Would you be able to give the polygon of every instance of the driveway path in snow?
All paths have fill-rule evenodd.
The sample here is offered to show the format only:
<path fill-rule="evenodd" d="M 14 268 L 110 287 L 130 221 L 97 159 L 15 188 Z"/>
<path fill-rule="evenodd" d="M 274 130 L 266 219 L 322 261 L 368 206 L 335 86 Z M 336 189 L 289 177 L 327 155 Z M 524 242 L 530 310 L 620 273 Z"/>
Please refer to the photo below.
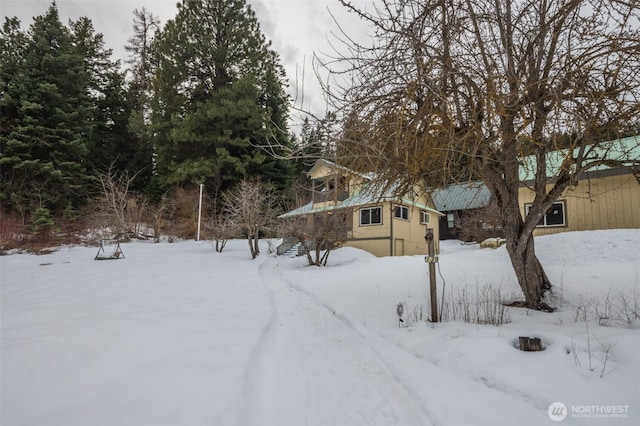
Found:
<path fill-rule="evenodd" d="M 273 311 L 272 316 L 253 352 L 253 359 L 246 377 L 246 407 L 239 419 L 239 424 L 280 425 L 284 424 L 309 425 L 427 425 L 431 424 L 429 416 L 419 399 L 396 378 L 368 341 L 343 319 L 304 293 L 288 285 L 280 273 L 277 259 L 270 258 L 261 265 L 261 272 L 265 285 L 270 290 Z"/>

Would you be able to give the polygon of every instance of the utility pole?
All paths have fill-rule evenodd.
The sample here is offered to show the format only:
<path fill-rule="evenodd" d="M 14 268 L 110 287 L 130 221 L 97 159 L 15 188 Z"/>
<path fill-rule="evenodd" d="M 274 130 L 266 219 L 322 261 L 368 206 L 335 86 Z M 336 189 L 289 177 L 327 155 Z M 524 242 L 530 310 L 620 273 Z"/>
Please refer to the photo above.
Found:
<path fill-rule="evenodd" d="M 435 264 L 438 260 L 435 251 L 435 246 L 433 230 L 434 229 L 428 228 L 425 237 L 427 245 L 428 255 L 425 259 L 429 266 L 430 297 L 431 307 L 431 322 L 438 322 L 437 293 L 435 271 Z"/>

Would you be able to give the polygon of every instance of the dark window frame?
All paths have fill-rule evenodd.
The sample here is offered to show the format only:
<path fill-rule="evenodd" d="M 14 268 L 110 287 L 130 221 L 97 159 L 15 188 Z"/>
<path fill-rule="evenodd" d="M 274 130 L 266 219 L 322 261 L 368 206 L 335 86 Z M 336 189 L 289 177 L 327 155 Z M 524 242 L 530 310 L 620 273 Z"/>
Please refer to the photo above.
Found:
<path fill-rule="evenodd" d="M 369 226 L 382 225 L 383 222 L 382 217 L 382 206 L 374 206 L 372 207 L 361 208 L 359 211 L 359 226 Z M 368 212 L 366 224 L 363 220 L 363 212 Z M 373 212 L 375 211 L 379 212 L 377 214 L 379 221 L 374 221 L 375 218 Z"/>
<path fill-rule="evenodd" d="M 398 204 L 394 206 L 394 218 L 402 220 L 407 220 L 407 222 L 410 218 L 409 208 L 408 207 L 403 205 Z"/>
<path fill-rule="evenodd" d="M 562 227 L 567 227 L 567 219 L 566 204 L 565 200 L 558 200 L 552 204 L 540 221 L 535 227 L 545 228 Z M 552 223 L 556 221 L 552 218 L 550 221 L 549 215 L 552 211 L 557 205 L 561 206 L 561 223 Z M 525 214 L 528 215 L 533 203 L 525 203 Z"/>

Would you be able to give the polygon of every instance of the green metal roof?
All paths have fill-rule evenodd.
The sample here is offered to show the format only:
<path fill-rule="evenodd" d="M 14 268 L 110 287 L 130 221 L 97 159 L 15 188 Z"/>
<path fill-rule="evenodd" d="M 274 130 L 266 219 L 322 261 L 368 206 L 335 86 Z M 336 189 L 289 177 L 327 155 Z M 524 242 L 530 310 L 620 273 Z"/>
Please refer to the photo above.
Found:
<path fill-rule="evenodd" d="M 327 205 L 320 207 L 314 207 L 312 202 L 293 210 L 279 216 L 279 218 L 284 218 L 309 214 L 335 210 L 348 208 L 352 208 L 384 202 L 393 201 L 401 202 L 406 205 L 414 206 L 421 209 L 439 215 L 443 215 L 439 211 L 405 197 L 399 199 L 397 196 L 393 195 L 393 188 L 389 188 L 383 195 L 374 185 L 368 185 L 361 190 L 356 192 L 343 201 L 339 202 L 334 205 Z"/>
<path fill-rule="evenodd" d="M 484 183 L 480 181 L 476 181 L 449 185 L 433 191 L 432 196 L 436 209 L 440 211 L 448 211 L 472 209 L 487 206 L 491 196 L 490 192 Z M 616 140 L 601 143 L 586 147 L 584 155 L 584 162 L 601 162 L 596 166 L 588 170 L 595 171 L 610 169 L 618 166 L 614 162 L 640 165 L 640 136 L 633 136 Z M 565 158 L 570 152 L 566 149 L 548 153 L 546 158 L 547 166 L 547 177 L 552 178 L 556 177 Z M 523 157 L 519 171 L 519 177 L 521 182 L 531 181 L 535 178 L 536 158 L 532 156 Z M 571 154 L 576 157 L 579 149 L 574 149 Z"/>
<path fill-rule="evenodd" d="M 586 147 L 584 154 L 584 158 L 583 163 L 595 162 L 605 160 L 588 171 L 596 171 L 610 169 L 616 167 L 612 162 L 620 162 L 628 164 L 633 163 L 637 165 L 640 161 L 640 135 L 596 144 Z M 547 177 L 552 178 L 556 177 L 564 160 L 570 152 L 566 149 L 550 152 L 546 155 Z M 535 156 L 531 155 L 523 158 L 519 172 L 519 178 L 521 182 L 531 181 L 535 178 L 535 174 L 537 163 Z M 579 151 L 577 148 L 572 151 L 573 158 L 577 157 Z"/>
<path fill-rule="evenodd" d="M 490 191 L 482 181 L 476 181 L 449 185 L 443 188 L 433 190 L 431 194 L 435 206 L 435 210 L 405 198 L 400 199 L 404 203 L 441 215 L 443 211 L 465 210 L 484 207 L 489 204 L 491 196 Z M 605 170 L 617 166 L 611 162 L 622 162 L 628 164 L 640 165 L 640 135 L 592 145 L 586 148 L 584 162 L 605 160 L 589 170 Z M 338 209 L 355 207 L 372 204 L 384 201 L 394 201 L 398 199 L 393 193 L 393 188 L 389 188 L 383 195 L 379 192 L 373 183 L 334 206 L 324 206 L 320 208 L 314 208 L 312 202 L 279 216 L 283 218 Z M 564 159 L 568 154 L 568 150 L 560 150 L 548 153 L 546 158 L 547 166 L 547 178 L 553 178 L 557 175 Z M 536 167 L 536 156 L 529 156 L 522 159 L 519 176 L 521 182 L 530 181 L 534 179 Z M 323 160 L 329 166 L 336 167 L 335 163 Z M 579 153 L 577 148 L 571 153 L 575 157 Z"/>
<path fill-rule="evenodd" d="M 482 181 L 475 181 L 448 185 L 444 188 L 434 190 L 431 195 L 434 203 L 437 210 L 442 211 L 450 211 L 472 209 L 484 207 L 488 205 L 491 197 L 490 191 Z"/>

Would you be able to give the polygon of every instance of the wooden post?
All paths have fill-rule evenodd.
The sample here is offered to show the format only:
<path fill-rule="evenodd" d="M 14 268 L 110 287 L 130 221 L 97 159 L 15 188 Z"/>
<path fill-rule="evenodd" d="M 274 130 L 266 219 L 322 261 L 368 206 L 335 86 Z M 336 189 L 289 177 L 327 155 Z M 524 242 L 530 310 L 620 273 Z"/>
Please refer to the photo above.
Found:
<path fill-rule="evenodd" d="M 427 260 L 429 267 L 430 294 L 431 308 L 431 322 L 438 322 L 437 293 L 435 270 L 436 255 L 435 250 L 434 234 L 432 229 L 428 227 L 425 237 L 427 244 L 428 255 Z"/>

